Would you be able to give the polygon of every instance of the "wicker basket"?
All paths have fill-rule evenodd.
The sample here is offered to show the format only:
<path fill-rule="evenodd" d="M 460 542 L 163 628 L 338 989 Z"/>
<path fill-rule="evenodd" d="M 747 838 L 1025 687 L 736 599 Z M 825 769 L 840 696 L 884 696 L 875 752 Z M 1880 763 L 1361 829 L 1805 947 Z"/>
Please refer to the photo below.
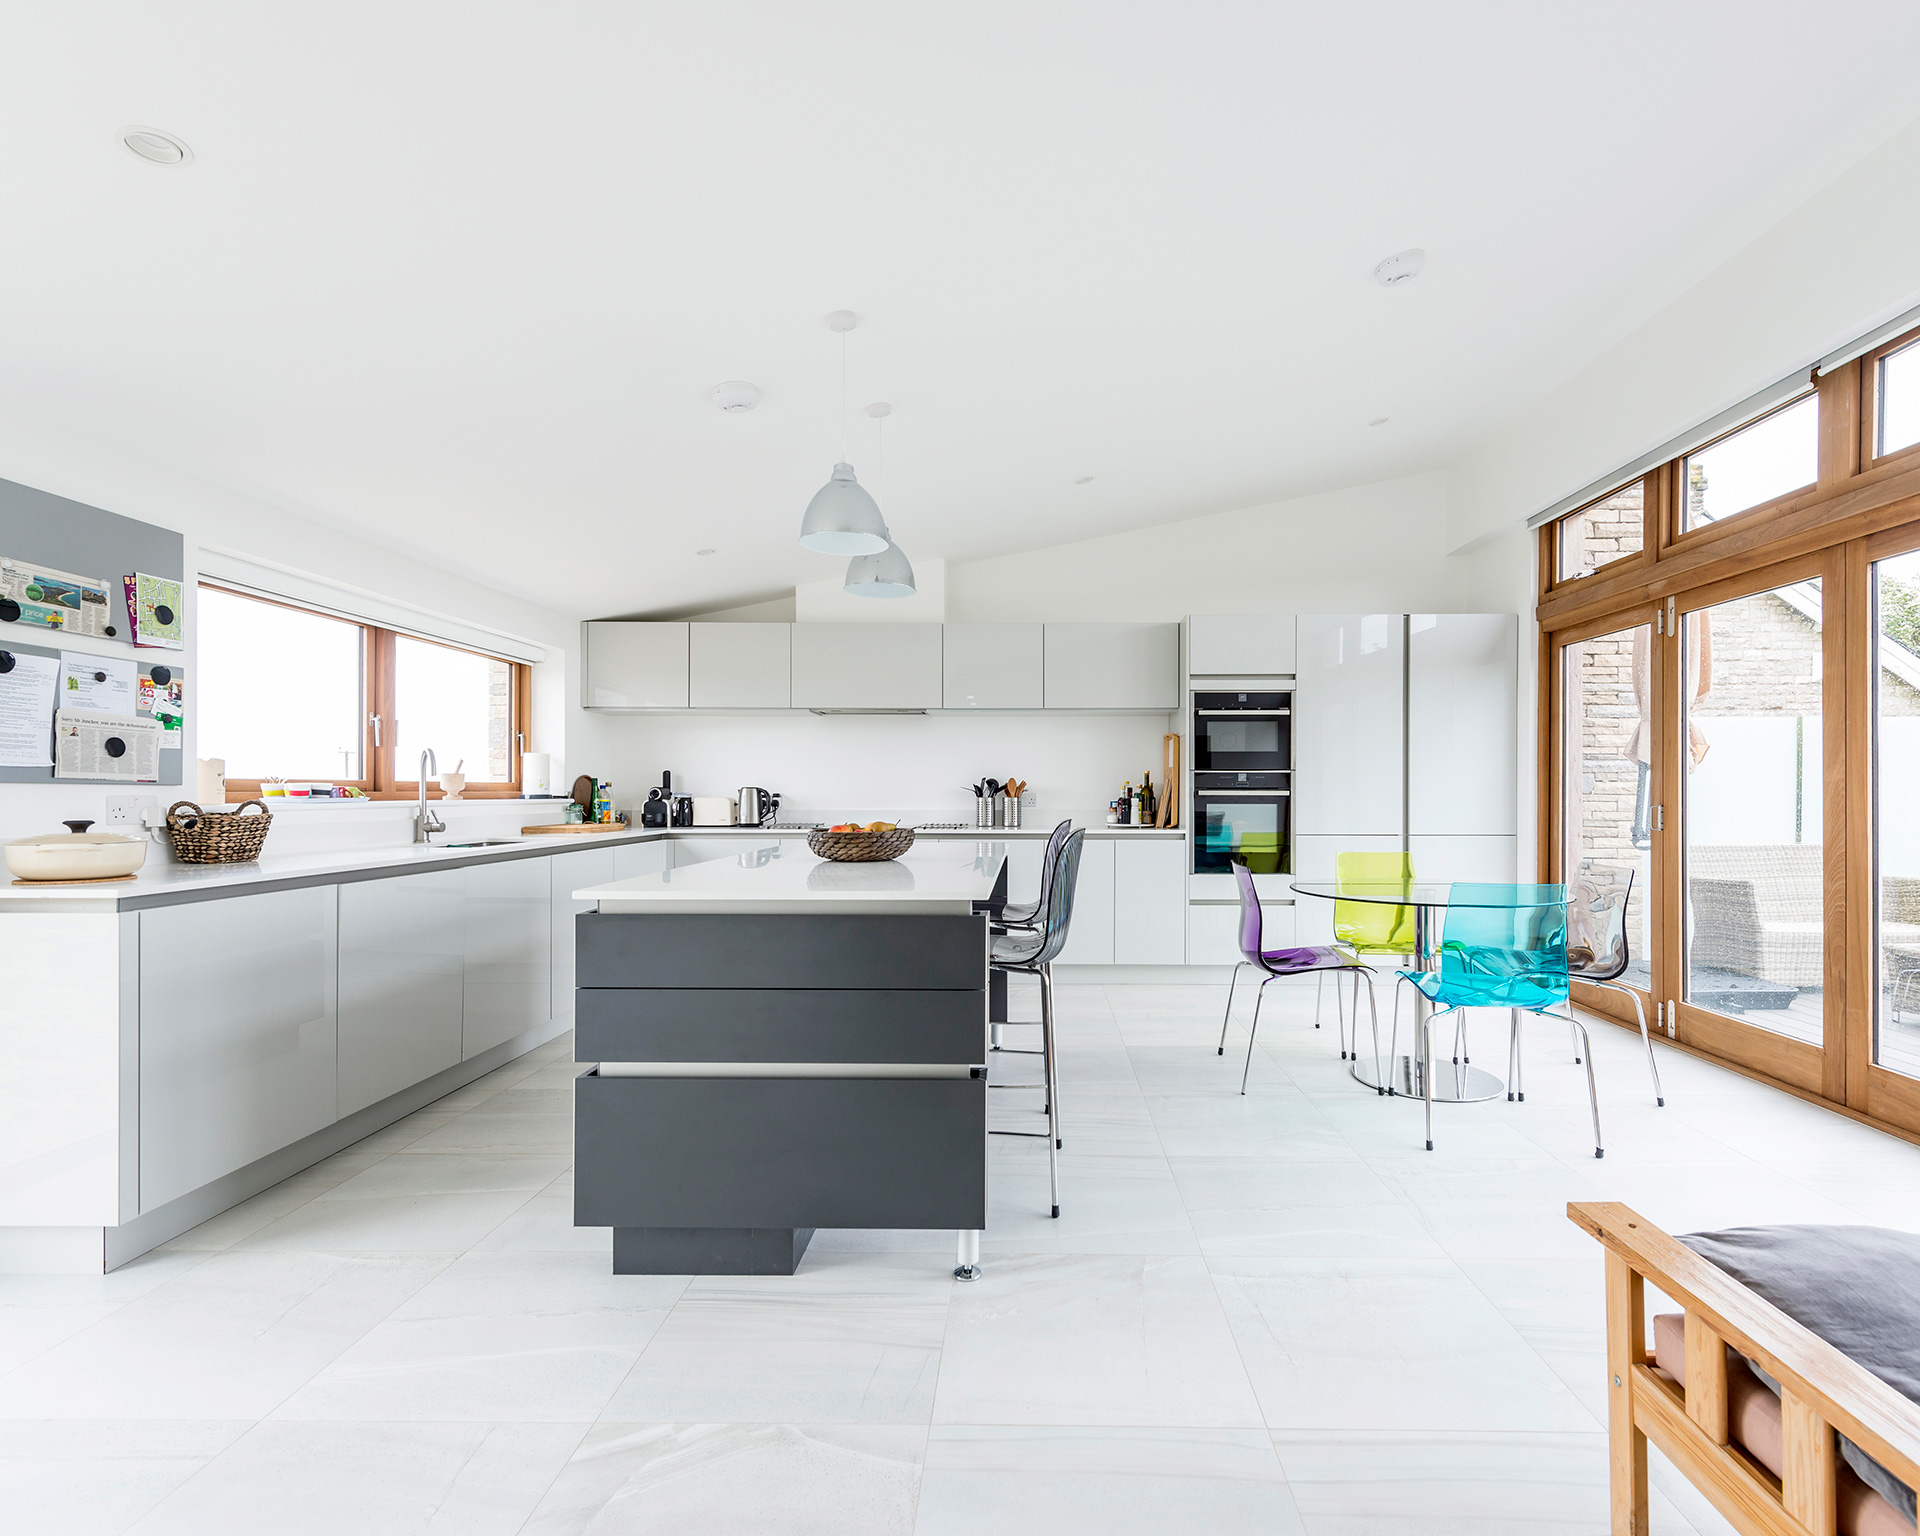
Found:
<path fill-rule="evenodd" d="M 899 828 L 890 831 L 874 832 L 834 832 L 816 829 L 808 834 L 808 846 L 818 857 L 835 862 L 871 862 L 891 860 L 907 852 L 915 841 L 915 831 L 911 828 Z"/>
<path fill-rule="evenodd" d="M 251 799 L 230 812 L 207 812 L 194 802 L 182 801 L 174 803 L 167 812 L 166 825 L 175 854 L 181 862 L 212 863 L 246 862 L 258 858 L 273 818 L 261 801 Z M 257 815 L 244 814 L 250 807 L 259 810 Z"/>

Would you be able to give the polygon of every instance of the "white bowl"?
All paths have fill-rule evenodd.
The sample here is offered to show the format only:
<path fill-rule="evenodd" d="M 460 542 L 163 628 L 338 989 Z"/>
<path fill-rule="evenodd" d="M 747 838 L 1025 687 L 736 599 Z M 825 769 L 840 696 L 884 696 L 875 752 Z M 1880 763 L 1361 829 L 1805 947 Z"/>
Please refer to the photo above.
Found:
<path fill-rule="evenodd" d="M 11 874 L 22 880 L 63 881 L 107 878 L 135 873 L 143 866 L 149 845 L 144 837 L 90 832 L 54 834 L 12 840 L 5 845 L 6 866 Z"/>
<path fill-rule="evenodd" d="M 444 773 L 439 775 L 438 782 L 445 796 L 450 799 L 459 799 L 467 781 L 465 774 Z"/>

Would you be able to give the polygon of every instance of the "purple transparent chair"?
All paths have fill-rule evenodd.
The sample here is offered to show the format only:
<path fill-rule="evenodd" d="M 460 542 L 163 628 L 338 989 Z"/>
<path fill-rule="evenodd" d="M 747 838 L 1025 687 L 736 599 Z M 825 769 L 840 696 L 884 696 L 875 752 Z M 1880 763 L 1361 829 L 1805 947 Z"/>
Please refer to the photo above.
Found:
<path fill-rule="evenodd" d="M 1241 1090 L 1245 1095 L 1261 1003 L 1266 985 L 1280 978 L 1330 972 L 1352 972 L 1366 980 L 1371 1014 L 1377 1085 L 1386 1083 L 1378 1048 L 1377 1017 L 1371 968 L 1346 951 L 1324 945 L 1266 950 L 1263 941 L 1263 914 L 1251 870 L 1244 861 L 1235 858 L 1233 865 L 1240 905 L 1239 946 L 1243 959 L 1234 966 L 1217 1054 L 1223 1055 L 1233 998 L 1240 969 L 1249 965 L 1265 973 L 1257 996 Z M 1384 1095 L 1385 1087 L 1377 1087 L 1375 1092 Z"/>

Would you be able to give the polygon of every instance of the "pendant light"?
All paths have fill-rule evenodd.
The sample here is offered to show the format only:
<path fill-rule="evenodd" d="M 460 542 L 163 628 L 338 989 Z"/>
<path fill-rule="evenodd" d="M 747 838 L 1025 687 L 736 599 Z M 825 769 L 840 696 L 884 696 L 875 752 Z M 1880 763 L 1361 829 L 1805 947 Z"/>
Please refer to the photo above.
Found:
<path fill-rule="evenodd" d="M 800 541 L 803 548 L 822 554 L 863 556 L 878 554 L 888 546 L 887 530 L 876 501 L 858 484 L 853 467 L 846 461 L 847 335 L 857 324 L 857 317 L 850 311 L 841 310 L 826 317 L 828 328 L 842 335 L 843 350 L 841 461 L 834 466 L 831 478 L 813 497 L 804 513 Z"/>
<path fill-rule="evenodd" d="M 843 590 L 852 595 L 879 598 L 903 598 L 915 595 L 917 590 L 911 565 L 905 554 L 893 542 L 889 532 L 884 548 L 877 552 L 856 557 L 850 562 Z M 879 436 L 877 484 L 884 495 L 884 418 L 891 413 L 891 405 L 884 403 L 874 403 L 866 407 L 867 414 L 875 419 Z"/>

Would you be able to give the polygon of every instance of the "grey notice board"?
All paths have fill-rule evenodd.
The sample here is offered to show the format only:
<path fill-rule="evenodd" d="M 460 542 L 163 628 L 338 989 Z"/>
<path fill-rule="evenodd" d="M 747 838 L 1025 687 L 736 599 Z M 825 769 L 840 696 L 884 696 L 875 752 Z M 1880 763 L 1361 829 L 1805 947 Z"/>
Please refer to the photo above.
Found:
<path fill-rule="evenodd" d="M 0 479 L 0 556 L 43 562 L 59 570 L 104 579 L 111 584 L 136 571 L 173 580 L 184 580 L 184 540 L 182 534 L 13 482 Z M 58 655 L 60 634 L 30 624 L 0 622 L 0 650 Z M 158 784 L 179 786 L 183 781 L 183 751 L 162 747 Z M 134 648 L 129 642 L 123 653 L 143 664 L 184 662 L 191 653 Z M 51 782 L 52 768 L 0 768 L 0 782 Z M 113 783 L 132 790 L 140 787 L 124 781 L 65 779 L 62 783 Z M 186 706 L 189 713 L 197 706 L 189 690 Z"/>

